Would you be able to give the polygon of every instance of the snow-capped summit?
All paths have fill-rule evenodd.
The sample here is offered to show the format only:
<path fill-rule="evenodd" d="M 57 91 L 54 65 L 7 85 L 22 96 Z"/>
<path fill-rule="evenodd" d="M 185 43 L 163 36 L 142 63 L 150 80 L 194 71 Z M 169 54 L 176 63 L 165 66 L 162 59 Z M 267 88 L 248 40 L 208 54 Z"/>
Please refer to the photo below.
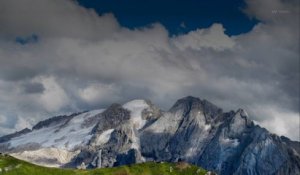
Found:
<path fill-rule="evenodd" d="M 118 104 L 113 104 L 106 109 L 102 109 L 77 113 L 70 115 L 54 117 L 40 122 L 31 130 L 27 129 L 0 138 L 0 152 L 5 152 L 24 160 L 47 166 L 58 167 L 75 167 L 84 163 L 90 168 L 101 167 L 108 167 L 147 161 L 168 161 L 175 162 L 181 160 L 196 164 L 224 175 L 239 174 L 247 175 L 270 174 L 278 174 L 291 175 L 300 173 L 300 143 L 292 141 L 285 137 L 280 137 L 270 133 L 266 129 L 254 124 L 244 109 L 239 109 L 235 112 L 225 112 L 220 108 L 206 100 L 189 96 L 178 100 L 168 111 L 162 111 L 148 100 L 133 100 L 122 105 Z"/>

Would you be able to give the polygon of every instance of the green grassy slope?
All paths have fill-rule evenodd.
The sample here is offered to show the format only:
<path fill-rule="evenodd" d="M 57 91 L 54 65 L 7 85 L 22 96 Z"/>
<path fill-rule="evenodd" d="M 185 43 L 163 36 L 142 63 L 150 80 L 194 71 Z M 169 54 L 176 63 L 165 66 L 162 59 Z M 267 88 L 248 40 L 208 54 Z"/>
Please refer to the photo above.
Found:
<path fill-rule="evenodd" d="M 0 155 L 0 174 L 11 175 L 205 175 L 206 171 L 196 166 L 191 165 L 184 163 L 158 163 L 150 162 L 125 166 L 116 167 L 112 168 L 106 168 L 87 170 L 64 169 L 54 168 L 50 168 L 39 166 L 8 156 Z"/>

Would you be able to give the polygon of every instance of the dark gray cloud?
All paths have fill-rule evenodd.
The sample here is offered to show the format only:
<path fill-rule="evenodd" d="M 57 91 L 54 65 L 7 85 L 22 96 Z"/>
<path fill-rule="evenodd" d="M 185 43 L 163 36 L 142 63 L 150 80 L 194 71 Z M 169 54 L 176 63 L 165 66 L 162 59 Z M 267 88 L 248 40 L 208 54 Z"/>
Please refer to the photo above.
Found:
<path fill-rule="evenodd" d="M 160 24 L 154 24 L 148 27 L 132 30 L 120 26 L 112 14 L 98 16 L 95 12 L 83 8 L 70 0 L 28 0 L 20 2 L 15 0 L 0 1 L 2 9 L 0 20 L 0 120 L 0 134 L 27 126 L 37 121 L 60 113 L 105 107 L 114 102 L 123 102 L 137 98 L 149 99 L 166 110 L 179 98 L 189 95 L 197 96 L 208 99 L 226 110 L 245 108 L 254 120 L 276 133 L 298 139 L 299 121 L 299 7 L 294 1 L 267 0 L 263 1 L 259 0 L 246 1 L 248 6 L 244 11 L 251 17 L 255 17 L 262 21 L 258 24 L 248 33 L 230 37 L 225 34 L 222 24 L 215 24 L 205 29 L 199 29 L 186 34 L 170 37 L 167 30 Z M 38 36 L 38 41 L 21 44 L 15 41 L 15 37 L 30 36 L 34 34 Z M 21 3 L 35 3 L 37 6 L 27 6 Z M 283 10 L 289 13 L 274 13 L 274 10 Z"/>
<path fill-rule="evenodd" d="M 25 82 L 23 85 L 24 94 L 25 93 L 30 93 L 28 94 L 35 93 L 43 93 L 45 89 L 43 85 L 43 84 L 36 82 L 30 83 L 32 82 Z"/>

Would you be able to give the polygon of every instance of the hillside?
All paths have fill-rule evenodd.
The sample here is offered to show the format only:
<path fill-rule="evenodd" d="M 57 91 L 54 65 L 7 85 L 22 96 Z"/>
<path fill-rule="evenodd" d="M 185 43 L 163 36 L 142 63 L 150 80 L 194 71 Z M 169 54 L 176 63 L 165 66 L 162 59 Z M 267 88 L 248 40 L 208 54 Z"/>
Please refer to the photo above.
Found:
<path fill-rule="evenodd" d="M 162 174 L 166 175 L 170 174 L 175 175 L 202 175 L 207 174 L 205 170 L 196 166 L 185 163 L 158 163 L 150 162 L 144 163 L 125 166 L 116 167 L 112 168 L 106 168 L 86 170 L 68 169 L 52 168 L 44 167 L 32 164 L 15 158 L 7 155 L 0 155 L 0 174 L 11 175 L 97 175 L 155 175 Z"/>

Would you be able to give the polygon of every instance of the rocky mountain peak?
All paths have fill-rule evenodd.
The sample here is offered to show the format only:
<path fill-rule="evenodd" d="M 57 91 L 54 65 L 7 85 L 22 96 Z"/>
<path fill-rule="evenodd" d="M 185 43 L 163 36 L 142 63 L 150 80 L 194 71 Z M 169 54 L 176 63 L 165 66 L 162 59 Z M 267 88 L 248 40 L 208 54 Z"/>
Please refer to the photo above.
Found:
<path fill-rule="evenodd" d="M 118 126 L 122 123 L 130 119 L 130 111 L 124 108 L 123 107 L 122 105 L 115 103 L 114 103 L 103 112 L 100 114 L 99 115 L 100 121 L 98 121 L 98 124 L 94 127 L 93 132 L 96 133 L 100 133 L 105 130 L 117 127 Z"/>
<path fill-rule="evenodd" d="M 236 114 L 239 114 L 241 117 L 246 118 L 248 117 L 248 115 L 246 111 L 244 109 L 240 108 L 236 111 Z"/>
<path fill-rule="evenodd" d="M 176 101 L 176 102 L 171 108 L 169 111 L 176 111 L 178 109 L 182 109 L 189 110 L 194 106 L 201 106 L 201 100 L 198 98 L 190 96 L 188 96 L 183 98 L 182 98 Z"/>
<path fill-rule="evenodd" d="M 229 114 L 231 115 L 229 119 L 230 119 L 229 125 L 228 125 L 230 129 L 229 130 L 229 135 L 232 137 L 240 137 L 238 136 L 243 135 L 244 132 L 251 130 L 255 126 L 253 121 L 249 118 L 247 113 L 246 111 L 242 109 L 239 109 L 235 112 Z"/>
<path fill-rule="evenodd" d="M 203 114 L 205 118 L 206 122 L 210 122 L 222 114 L 223 110 L 212 103 L 204 99 L 205 100 L 202 100 L 199 98 L 191 96 L 188 96 L 181 99 L 177 100 L 177 102 L 173 105 L 169 111 L 169 112 L 174 113 L 181 111 L 183 114 L 183 116 L 188 116 L 186 115 L 191 114 L 195 116 L 198 114 Z"/>
<path fill-rule="evenodd" d="M 240 108 L 241 109 L 238 109 L 235 113 L 234 117 L 235 119 L 233 120 L 240 120 L 244 122 L 246 126 L 253 126 L 254 124 L 254 123 L 249 117 L 246 111 L 245 110 Z"/>

